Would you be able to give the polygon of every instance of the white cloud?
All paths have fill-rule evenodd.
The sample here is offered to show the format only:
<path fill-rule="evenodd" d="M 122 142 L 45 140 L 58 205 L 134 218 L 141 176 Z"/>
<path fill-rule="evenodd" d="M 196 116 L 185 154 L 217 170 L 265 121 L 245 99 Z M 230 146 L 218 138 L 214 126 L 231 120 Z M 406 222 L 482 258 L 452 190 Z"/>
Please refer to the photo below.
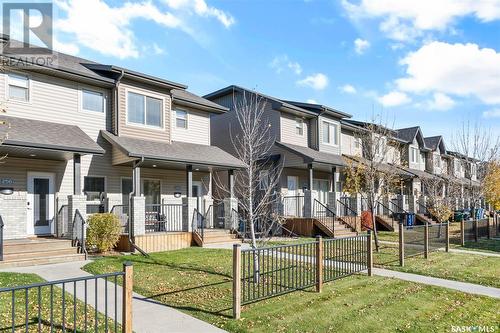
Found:
<path fill-rule="evenodd" d="M 298 62 L 290 60 L 288 56 L 286 55 L 279 55 L 281 56 L 277 56 L 270 62 L 269 66 L 278 74 L 282 73 L 285 69 L 289 69 L 290 70 L 297 75 L 300 75 L 302 72 L 302 68 L 300 64 Z"/>
<path fill-rule="evenodd" d="M 456 95 L 465 97 L 472 96 L 476 97 L 486 104 L 500 104 L 500 53 L 488 48 L 481 49 L 475 44 L 450 44 L 442 42 L 432 42 L 423 46 L 416 51 L 408 54 L 405 58 L 401 60 L 400 64 L 406 66 L 406 76 L 395 81 L 399 91 L 417 93 L 438 92 L 444 94 Z M 448 104 L 445 98 L 441 98 L 441 103 Z"/>
<path fill-rule="evenodd" d="M 433 99 L 429 101 L 427 101 L 426 106 L 426 107 L 431 110 L 444 111 L 448 110 L 452 108 L 456 105 L 456 102 L 451 98 L 445 94 L 438 92 L 433 94 Z"/>
<path fill-rule="evenodd" d="M 55 3 L 63 17 L 54 21 L 54 28 L 61 34 L 65 34 L 66 40 L 71 39 L 71 44 L 83 46 L 109 56 L 121 58 L 136 58 L 140 56 L 140 46 L 131 27 L 134 21 L 143 20 L 152 22 L 162 27 L 172 29 L 179 29 L 196 38 L 196 34 L 189 26 L 188 22 L 181 18 L 180 12 L 187 9 L 192 9 L 197 16 L 214 17 L 227 28 L 234 23 L 234 18 L 230 15 L 215 8 L 207 6 L 203 0 L 175 0 L 167 1 L 165 5 L 169 6 L 169 2 L 177 1 L 176 6 L 170 6 L 172 12 L 160 8 L 150 1 L 134 2 L 125 2 L 118 5 L 112 6 L 101 0 L 55 0 Z"/>
<path fill-rule="evenodd" d="M 329 79 L 328 81 L 328 77 L 325 74 L 321 73 L 317 73 L 308 76 L 305 78 L 296 82 L 298 85 L 303 86 L 307 86 L 312 88 L 316 90 L 321 90 L 325 89 L 328 85 Z"/>
<path fill-rule="evenodd" d="M 312 104 L 318 104 L 318 102 L 314 99 L 307 99 L 307 101 L 305 102 Z"/>
<path fill-rule="evenodd" d="M 358 4 L 354 4 L 349 0 L 342 0 L 342 4 L 352 19 L 357 20 L 368 18 L 381 18 L 380 29 L 388 35 L 388 37 L 396 40 L 405 41 L 420 35 L 425 31 L 442 31 L 448 28 L 458 19 L 467 16 L 472 16 L 483 22 L 489 22 L 495 20 L 500 19 L 500 0 L 485 0 L 481 1 L 475 0 L 420 0 L 416 1 L 408 0 L 362 0 Z"/>
<path fill-rule="evenodd" d="M 404 93 L 399 91 L 392 91 L 387 94 L 378 98 L 378 100 L 383 106 L 388 107 L 393 107 L 402 105 L 407 104 L 411 102 L 411 98 L 407 96 L 408 95 Z"/>
<path fill-rule="evenodd" d="M 489 111 L 484 111 L 482 115 L 483 115 L 484 118 L 500 118 L 500 108 L 496 108 L 498 109 L 487 110 Z"/>
<path fill-rule="evenodd" d="M 165 54 L 167 52 L 156 43 L 153 43 L 152 47 L 153 49 L 154 54 L 159 55 Z"/>
<path fill-rule="evenodd" d="M 362 54 L 370 47 L 370 43 L 369 41 L 358 38 L 354 41 L 354 45 L 356 53 L 361 54 Z"/>
<path fill-rule="evenodd" d="M 356 88 L 353 86 L 349 84 L 342 85 L 344 86 L 339 87 L 340 91 L 344 92 L 342 93 L 355 94 L 357 92 Z"/>

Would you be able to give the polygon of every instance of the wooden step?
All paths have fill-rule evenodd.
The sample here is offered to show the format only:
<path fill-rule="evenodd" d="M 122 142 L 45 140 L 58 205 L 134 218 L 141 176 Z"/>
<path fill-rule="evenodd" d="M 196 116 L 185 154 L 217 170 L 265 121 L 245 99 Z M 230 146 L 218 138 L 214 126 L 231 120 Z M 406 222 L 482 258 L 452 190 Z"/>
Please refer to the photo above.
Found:
<path fill-rule="evenodd" d="M 29 252 L 25 251 L 21 252 L 4 254 L 4 261 L 11 261 L 25 259 L 32 259 L 46 257 L 50 257 L 68 255 L 77 254 L 77 247 L 70 247 L 63 249 L 53 249 L 41 251 L 35 251 Z"/>
<path fill-rule="evenodd" d="M 81 261 L 85 259 L 85 254 L 73 254 L 69 255 L 55 256 L 36 258 L 32 258 L 13 260 L 0 261 L 0 269 L 16 267 L 22 267 L 38 265 L 52 264 L 59 263 L 77 261 Z"/>
<path fill-rule="evenodd" d="M 4 254 L 10 254 L 27 252 L 31 252 L 51 250 L 61 250 L 71 248 L 71 240 L 57 239 L 44 239 L 40 240 L 36 239 L 32 240 L 30 238 L 26 240 L 8 240 L 4 241 Z"/>

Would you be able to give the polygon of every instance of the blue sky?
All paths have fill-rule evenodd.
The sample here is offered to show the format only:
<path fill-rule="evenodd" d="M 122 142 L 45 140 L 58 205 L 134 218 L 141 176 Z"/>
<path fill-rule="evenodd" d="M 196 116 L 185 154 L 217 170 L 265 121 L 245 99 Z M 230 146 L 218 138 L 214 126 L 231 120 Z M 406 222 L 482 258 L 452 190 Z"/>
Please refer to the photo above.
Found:
<path fill-rule="evenodd" d="M 355 119 L 368 120 L 373 112 L 380 113 L 396 128 L 420 125 L 425 136 L 443 134 L 449 139 L 453 130 L 465 119 L 481 122 L 500 133 L 500 1 L 446 0 L 433 1 L 377 0 L 346 0 L 342 1 L 298 0 L 251 1 L 191 0 L 123 1 L 101 0 L 56 0 L 55 5 L 55 24 L 56 48 L 91 60 L 118 65 L 186 84 L 192 92 L 202 95 L 230 84 L 237 84 L 281 98 L 303 101 L 313 100 L 352 114 Z"/>

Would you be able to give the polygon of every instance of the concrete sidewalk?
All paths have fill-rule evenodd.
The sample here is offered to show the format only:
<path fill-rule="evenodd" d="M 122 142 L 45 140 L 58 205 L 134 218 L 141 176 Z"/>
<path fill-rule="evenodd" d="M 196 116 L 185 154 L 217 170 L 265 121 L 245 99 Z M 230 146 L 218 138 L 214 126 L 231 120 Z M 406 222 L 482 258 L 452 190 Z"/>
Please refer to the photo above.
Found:
<path fill-rule="evenodd" d="M 500 299 L 500 289 L 498 288 L 484 286 L 476 284 L 462 282 L 426 276 L 383 269 L 377 268 L 373 268 L 373 274 L 379 276 L 395 278 L 408 281 L 452 289 L 467 293 L 491 297 Z"/>
<path fill-rule="evenodd" d="M 485 256 L 496 257 L 500 257 L 500 253 L 486 252 L 478 250 L 473 249 L 467 250 L 454 248 L 450 248 L 448 253 L 453 253 L 468 254 Z M 386 241 L 382 241 L 381 239 L 380 244 L 384 244 L 395 245 L 399 246 L 399 242 Z M 419 248 L 423 248 L 423 245 L 414 245 L 414 246 Z M 438 250 L 441 251 L 445 251 L 445 247 Z"/>
<path fill-rule="evenodd" d="M 171 332 L 180 333 L 203 332 L 216 333 L 224 331 L 207 323 L 156 301 L 135 293 L 133 295 L 133 332 L 142 333 Z M 0 270 L 0 272 L 32 273 L 38 275 L 48 281 L 53 281 L 92 275 L 84 271 L 80 268 L 91 261 L 79 261 L 69 263 L 13 268 Z M 99 279 L 97 283 L 98 292 L 97 307 L 99 312 L 104 313 L 106 304 L 104 296 L 107 288 L 108 301 L 107 312 L 109 317 L 116 320 L 121 323 L 122 288 L 116 285 L 116 291 L 118 295 L 117 314 L 117 318 L 115 318 L 115 311 L 114 304 L 115 286 L 110 279 L 107 283 L 103 279 Z M 89 305 L 95 307 L 95 300 L 94 296 L 95 280 L 89 280 L 87 284 L 88 291 L 87 300 Z M 84 283 L 77 283 L 76 294 L 77 298 L 83 301 L 85 297 Z M 65 289 L 68 293 L 73 294 L 73 284 Z"/>

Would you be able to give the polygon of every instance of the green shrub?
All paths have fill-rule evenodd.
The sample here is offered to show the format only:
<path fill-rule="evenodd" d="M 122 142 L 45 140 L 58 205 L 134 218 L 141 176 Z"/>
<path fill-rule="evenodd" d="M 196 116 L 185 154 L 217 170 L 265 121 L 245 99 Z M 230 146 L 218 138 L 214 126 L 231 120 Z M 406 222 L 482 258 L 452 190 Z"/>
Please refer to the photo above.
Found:
<path fill-rule="evenodd" d="M 88 220 L 87 237 L 87 244 L 89 248 L 95 248 L 101 253 L 109 251 L 117 244 L 121 233 L 121 226 L 117 216 L 115 214 L 107 213 L 98 213 L 90 216 Z"/>

